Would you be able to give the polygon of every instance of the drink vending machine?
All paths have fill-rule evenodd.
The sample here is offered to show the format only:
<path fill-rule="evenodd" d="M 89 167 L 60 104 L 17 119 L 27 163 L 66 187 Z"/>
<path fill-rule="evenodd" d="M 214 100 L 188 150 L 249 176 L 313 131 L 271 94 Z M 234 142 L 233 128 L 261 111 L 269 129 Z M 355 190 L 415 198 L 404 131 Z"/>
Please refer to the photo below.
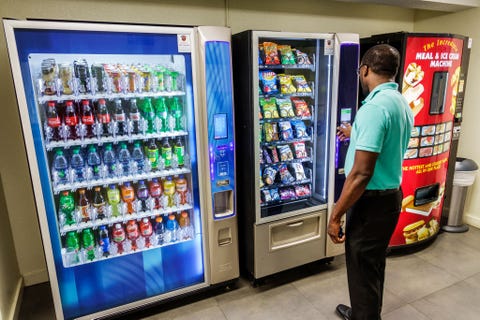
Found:
<path fill-rule="evenodd" d="M 26 147 L 57 319 L 90 319 L 118 313 L 238 278 L 238 261 L 234 153 L 233 95 L 229 28 L 203 27 L 193 28 L 37 21 L 20 21 L 4 20 L 4 24 Z"/>
<path fill-rule="evenodd" d="M 237 159 L 239 210 L 239 227 L 241 255 L 241 266 L 256 280 L 274 273 L 338 254 L 342 252 L 342 246 L 334 246 L 326 234 L 326 222 L 335 198 L 335 180 L 340 184 L 343 164 L 336 160 L 340 153 L 340 145 L 336 143 L 336 128 L 340 121 L 351 121 L 351 116 L 356 108 L 358 84 L 356 70 L 358 66 L 359 42 L 358 35 L 326 33 L 322 34 L 256 31 L 245 31 L 233 36 L 233 47 L 236 109 Z M 341 77 L 348 85 L 342 88 Z"/>
<path fill-rule="evenodd" d="M 402 185 L 404 196 L 400 218 L 390 242 L 390 248 L 397 248 L 414 245 L 434 239 L 440 229 L 443 207 L 449 204 L 461 121 L 470 49 L 472 44 L 471 39 L 459 35 L 397 32 L 397 33 L 376 35 L 361 40 L 362 53 L 375 44 L 387 43 L 398 49 L 401 55 L 401 61 L 397 78 L 401 92 L 409 104 L 414 115 L 414 127 L 404 159 Z"/>

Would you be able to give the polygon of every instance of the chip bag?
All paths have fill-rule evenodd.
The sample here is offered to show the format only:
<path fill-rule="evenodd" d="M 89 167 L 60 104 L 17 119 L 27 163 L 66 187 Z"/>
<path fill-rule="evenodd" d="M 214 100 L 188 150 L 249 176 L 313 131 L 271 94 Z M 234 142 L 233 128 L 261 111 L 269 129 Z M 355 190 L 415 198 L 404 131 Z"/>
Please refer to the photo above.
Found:
<path fill-rule="evenodd" d="M 305 123 L 301 120 L 295 120 L 291 122 L 291 123 L 294 129 L 295 134 L 295 138 L 300 139 L 309 137 L 307 131 L 306 131 L 307 129 Z"/>
<path fill-rule="evenodd" d="M 284 184 L 289 184 L 294 182 L 295 180 L 295 179 L 290 172 L 286 164 L 285 164 L 280 165 L 278 172 L 279 171 L 281 182 Z"/>
<path fill-rule="evenodd" d="M 269 156 L 270 154 L 271 160 L 274 164 L 275 163 L 279 162 L 279 159 L 276 147 L 274 146 L 268 146 L 267 149 Z"/>
<path fill-rule="evenodd" d="M 302 65 L 311 65 L 311 63 L 307 54 L 302 52 L 299 50 L 297 49 L 292 50 L 294 51 L 296 56 L 297 62 L 297 64 Z"/>
<path fill-rule="evenodd" d="M 307 178 L 304 169 L 303 165 L 301 163 L 295 162 L 293 164 L 292 162 L 292 167 L 295 173 L 295 177 L 296 181 L 300 181 L 308 179 Z"/>
<path fill-rule="evenodd" d="M 277 76 L 279 80 L 280 84 L 280 92 L 283 94 L 293 94 L 297 92 L 297 90 L 295 86 L 293 84 L 292 79 L 290 75 L 282 74 L 278 74 Z"/>
<path fill-rule="evenodd" d="M 277 77 L 276 73 L 270 70 L 262 70 L 264 71 L 259 71 L 259 79 L 261 82 L 261 88 L 263 93 L 266 94 L 274 94 L 278 93 L 277 81 Z"/>
<path fill-rule="evenodd" d="M 270 189 L 270 194 L 273 202 L 274 201 L 278 201 L 280 200 L 280 196 L 277 188 L 273 188 L 275 189 Z"/>
<path fill-rule="evenodd" d="M 292 127 L 290 121 L 281 121 L 279 122 L 280 132 L 283 141 L 288 141 L 294 138 L 293 133 Z"/>
<path fill-rule="evenodd" d="M 299 186 L 295 186 L 295 193 L 297 197 L 306 197 L 311 195 L 311 193 L 309 185 L 297 185 Z"/>
<path fill-rule="evenodd" d="M 303 75 L 296 75 L 291 77 L 296 86 L 297 92 L 300 93 L 311 93 L 312 91 Z"/>
<path fill-rule="evenodd" d="M 286 161 L 293 160 L 293 154 L 291 149 L 289 145 L 280 145 L 276 147 L 280 156 L 280 161 Z"/>
<path fill-rule="evenodd" d="M 295 109 L 295 112 L 296 116 L 301 117 L 310 117 L 311 115 L 308 105 L 303 99 L 295 97 L 292 97 L 291 100 L 294 105 Z"/>
<path fill-rule="evenodd" d="M 294 189 L 291 187 L 287 187 L 289 188 L 282 188 L 280 191 L 280 196 L 281 200 L 290 200 L 295 198 L 296 197 Z"/>
<path fill-rule="evenodd" d="M 280 115 L 280 117 L 284 118 L 295 117 L 295 115 L 293 109 L 291 100 L 287 99 L 277 98 L 276 100 Z"/>
<path fill-rule="evenodd" d="M 265 136 L 265 141 L 267 142 L 278 141 L 279 139 L 278 131 L 278 127 L 277 123 L 266 123 L 264 124 Z"/>
<path fill-rule="evenodd" d="M 264 183 L 268 185 L 272 185 L 275 181 L 275 180 L 277 173 L 278 170 L 276 166 L 272 166 L 265 168 L 263 172 L 263 179 Z"/>
<path fill-rule="evenodd" d="M 303 159 L 308 157 L 308 156 L 304 142 L 294 142 L 293 145 L 294 145 L 295 155 L 296 159 Z"/>
<path fill-rule="evenodd" d="M 276 98 L 260 98 L 260 105 L 263 111 L 263 117 L 266 119 L 279 118 L 278 110 L 276 104 Z"/>
<path fill-rule="evenodd" d="M 278 51 L 277 44 L 272 42 L 264 42 L 263 44 L 263 48 L 265 56 L 265 64 L 268 65 L 276 65 L 280 64 L 280 60 L 278 56 Z"/>
<path fill-rule="evenodd" d="M 290 45 L 278 45 L 278 50 L 280 51 L 281 57 L 281 63 L 287 65 L 295 64 L 296 63 L 295 58 Z"/>

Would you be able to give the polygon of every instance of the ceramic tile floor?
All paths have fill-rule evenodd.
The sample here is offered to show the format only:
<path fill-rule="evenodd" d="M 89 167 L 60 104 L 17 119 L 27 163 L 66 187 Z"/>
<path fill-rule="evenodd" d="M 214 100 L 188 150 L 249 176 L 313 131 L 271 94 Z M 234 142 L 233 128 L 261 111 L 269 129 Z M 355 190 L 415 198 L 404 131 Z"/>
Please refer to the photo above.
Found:
<path fill-rule="evenodd" d="M 347 285 L 344 256 L 336 257 L 331 264 L 315 263 L 269 277 L 261 286 L 253 287 L 245 278 L 240 278 L 233 288 L 212 290 L 148 309 L 132 314 L 117 317 L 117 319 L 168 320 L 211 320 L 266 320 L 273 319 L 277 320 L 290 319 L 308 320 L 313 319 L 319 320 L 340 319 L 333 310 L 338 303 L 348 303 Z M 480 319 L 480 229 L 472 228 L 466 233 L 441 233 L 433 243 L 426 247 L 413 252 L 390 255 L 387 261 L 387 271 L 385 289 L 383 315 L 383 320 L 429 320 L 472 320 Z M 23 320 L 36 319 L 54 319 L 53 304 L 48 283 L 25 288 L 19 319 Z"/>

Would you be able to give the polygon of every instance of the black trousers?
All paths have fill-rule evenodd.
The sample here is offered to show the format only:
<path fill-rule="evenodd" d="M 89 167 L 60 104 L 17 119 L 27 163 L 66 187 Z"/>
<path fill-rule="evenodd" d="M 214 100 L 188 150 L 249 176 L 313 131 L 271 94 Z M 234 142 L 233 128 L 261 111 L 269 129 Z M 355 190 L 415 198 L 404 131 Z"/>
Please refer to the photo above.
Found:
<path fill-rule="evenodd" d="M 381 316 L 386 258 L 386 249 L 397 223 L 401 209 L 402 191 L 398 190 L 385 194 L 365 193 L 347 213 L 346 230 L 346 240 L 345 244 L 348 281 L 350 298 L 352 310 L 352 320 L 380 320 Z"/>

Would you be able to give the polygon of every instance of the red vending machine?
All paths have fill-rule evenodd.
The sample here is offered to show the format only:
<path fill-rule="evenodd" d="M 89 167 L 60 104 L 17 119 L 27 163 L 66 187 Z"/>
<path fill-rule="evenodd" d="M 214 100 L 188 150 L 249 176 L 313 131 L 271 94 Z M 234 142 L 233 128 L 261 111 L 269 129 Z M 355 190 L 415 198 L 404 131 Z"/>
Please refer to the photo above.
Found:
<path fill-rule="evenodd" d="M 387 43 L 397 48 L 401 55 L 401 63 L 397 77 L 399 87 L 414 113 L 414 126 L 409 144 L 404 158 L 402 188 L 404 196 L 400 218 L 390 242 L 390 248 L 414 245 L 433 239 L 439 232 L 444 202 L 451 187 L 447 174 L 450 164 L 455 163 L 456 149 L 462 114 L 462 108 L 468 60 L 471 44 L 471 40 L 467 37 L 448 34 L 422 34 L 401 32 L 397 33 L 377 35 L 361 40 L 361 48 L 362 54 L 369 48 L 376 44 Z"/>

